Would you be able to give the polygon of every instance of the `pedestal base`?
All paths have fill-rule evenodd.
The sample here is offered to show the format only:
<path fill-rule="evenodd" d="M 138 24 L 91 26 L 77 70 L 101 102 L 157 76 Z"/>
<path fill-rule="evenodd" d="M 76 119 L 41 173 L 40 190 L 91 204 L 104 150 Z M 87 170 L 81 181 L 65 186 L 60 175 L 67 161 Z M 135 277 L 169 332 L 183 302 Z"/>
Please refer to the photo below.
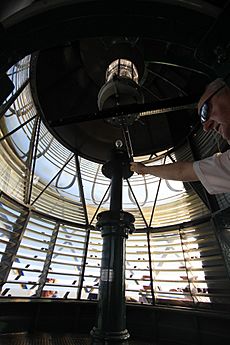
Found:
<path fill-rule="evenodd" d="M 92 330 L 90 333 L 93 339 L 91 344 L 94 345 L 107 345 L 114 344 L 124 345 L 128 345 L 128 340 L 130 337 L 130 335 L 127 329 L 124 330 L 119 332 L 103 332 L 97 328 L 95 327 L 94 326 Z"/>

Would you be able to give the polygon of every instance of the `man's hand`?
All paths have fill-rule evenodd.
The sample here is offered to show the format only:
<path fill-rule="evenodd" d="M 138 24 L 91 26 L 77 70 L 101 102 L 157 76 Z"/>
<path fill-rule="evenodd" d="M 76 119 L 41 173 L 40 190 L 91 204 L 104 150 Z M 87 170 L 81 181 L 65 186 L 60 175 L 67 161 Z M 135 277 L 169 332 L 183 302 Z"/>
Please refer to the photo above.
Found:
<path fill-rule="evenodd" d="M 145 175 L 146 173 L 146 166 L 143 164 L 139 162 L 140 163 L 135 162 L 131 162 L 130 165 L 130 170 L 137 173 L 138 174 L 140 174 Z"/>

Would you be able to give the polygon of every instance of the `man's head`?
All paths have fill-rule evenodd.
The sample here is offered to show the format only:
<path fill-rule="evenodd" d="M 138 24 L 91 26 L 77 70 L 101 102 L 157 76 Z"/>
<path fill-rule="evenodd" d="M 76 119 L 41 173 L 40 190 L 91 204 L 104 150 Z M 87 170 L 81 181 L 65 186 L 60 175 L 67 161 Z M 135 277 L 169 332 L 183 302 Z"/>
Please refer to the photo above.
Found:
<path fill-rule="evenodd" d="M 205 131 L 215 130 L 222 135 L 222 137 L 230 142 L 230 90 L 223 79 L 219 78 L 209 84 L 206 88 L 198 103 L 198 113 L 200 116 L 203 127 Z"/>

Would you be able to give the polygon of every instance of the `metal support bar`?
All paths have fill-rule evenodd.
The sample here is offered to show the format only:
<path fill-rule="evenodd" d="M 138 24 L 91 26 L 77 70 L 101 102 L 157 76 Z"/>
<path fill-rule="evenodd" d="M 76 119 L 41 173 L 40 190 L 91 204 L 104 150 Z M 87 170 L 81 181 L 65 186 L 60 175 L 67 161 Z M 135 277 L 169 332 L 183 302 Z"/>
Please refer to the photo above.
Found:
<path fill-rule="evenodd" d="M 193 294 L 192 293 L 190 280 L 188 272 L 189 272 L 187 265 L 187 261 L 185 255 L 184 246 L 182 237 L 181 232 L 181 227 L 179 227 L 179 233 L 181 245 L 182 249 L 183 257 L 185 268 L 187 278 L 188 282 L 190 297 L 191 295 L 194 305 L 195 303 L 195 298 Z"/>
<path fill-rule="evenodd" d="M 26 121 L 22 124 L 6 134 L 2 137 L 0 138 L 0 142 L 4 140 L 13 134 L 26 125 L 30 122 L 39 115 L 37 114 L 35 115 Z"/>
<path fill-rule="evenodd" d="M 155 296 L 153 284 L 152 263 L 151 249 L 150 236 L 150 232 L 151 231 L 147 230 L 147 238 L 148 250 L 149 264 L 150 280 L 150 284 L 152 299 L 152 304 L 155 305 L 156 301 Z"/>
<path fill-rule="evenodd" d="M 29 150 L 29 154 L 27 159 L 25 163 L 26 168 L 25 179 L 25 191 L 24 200 L 25 204 L 30 204 L 33 182 L 35 167 L 36 162 L 37 152 L 39 140 L 39 134 L 40 130 L 41 118 L 40 117 L 36 117 L 34 125 L 30 142 Z"/>
<path fill-rule="evenodd" d="M 86 221 L 86 225 L 89 225 L 89 223 L 87 209 L 85 200 L 83 184 L 81 175 L 81 171 L 79 161 L 79 159 L 77 155 L 75 155 L 76 169 L 77 176 L 78 180 L 79 191 L 80 195 L 80 199 L 82 203 L 84 212 L 84 216 Z"/>
<path fill-rule="evenodd" d="M 33 201 L 31 204 L 31 207 L 38 199 L 45 191 L 51 184 L 55 179 L 64 169 L 68 164 L 74 156 L 74 154 L 73 154 L 62 167 L 55 175 L 51 180 L 39 194 Z"/>
<path fill-rule="evenodd" d="M 150 218 L 149 227 L 151 227 L 152 223 L 153 216 L 155 211 L 156 204 L 159 192 L 162 179 L 160 178 L 159 180 L 157 189 L 155 198 L 152 210 L 151 216 Z M 166 155 L 165 154 L 163 165 L 165 164 L 166 159 Z"/>
<path fill-rule="evenodd" d="M 17 98 L 29 83 L 29 77 L 18 89 L 7 102 L 3 104 L 0 108 L 0 119 L 3 117 L 6 112 Z"/>
<path fill-rule="evenodd" d="M 111 187 L 111 183 L 110 183 L 103 196 L 93 216 L 90 222 L 90 224 L 91 226 L 93 222 L 103 202 L 108 192 Z"/>
<path fill-rule="evenodd" d="M 51 271 L 51 261 L 55 246 L 59 230 L 60 226 L 60 224 L 61 223 L 57 222 L 52 233 L 48 248 L 47 253 L 44 264 L 43 268 L 42 273 L 40 276 L 38 284 L 38 289 L 36 290 L 35 297 L 41 297 L 42 292 L 47 280 L 48 273 Z"/>
<path fill-rule="evenodd" d="M 145 224 L 147 229 L 149 228 L 147 221 L 145 218 L 140 206 L 134 193 L 130 183 L 128 180 L 128 179 L 126 180 L 130 190 L 135 201 L 140 213 Z"/>
<path fill-rule="evenodd" d="M 13 227 L 11 235 L 8 244 L 7 244 L 3 255 L 1 259 L 0 280 L 0 292 L 2 289 L 2 287 L 6 282 L 15 259 L 16 255 L 20 245 L 25 231 L 30 217 L 30 211 L 26 210 L 20 214 L 20 215 L 16 221 L 15 225 Z"/>
<path fill-rule="evenodd" d="M 87 209 L 85 200 L 84 191 L 80 168 L 79 159 L 77 155 L 75 155 L 76 167 L 76 173 L 77 173 L 79 189 L 80 197 L 83 207 L 85 219 L 86 221 L 86 225 L 89 226 L 89 223 Z M 86 239 L 84 251 L 84 257 L 82 263 L 82 270 L 80 279 L 78 292 L 77 297 L 78 301 L 81 297 L 81 293 L 83 285 L 84 279 L 85 269 L 87 257 L 88 248 L 90 232 L 90 229 L 88 229 Z"/>
<path fill-rule="evenodd" d="M 90 229 L 88 229 L 87 232 L 86 240 L 85 244 L 85 248 L 84 257 L 82 263 L 82 270 L 80 278 L 79 287 L 77 296 L 77 300 L 80 300 L 81 298 L 81 294 L 83 286 L 84 280 L 84 276 L 85 272 L 86 264 L 88 249 L 90 233 Z"/>
<path fill-rule="evenodd" d="M 147 116 L 160 114 L 175 111 L 187 109 L 195 109 L 197 106 L 197 102 L 200 96 L 200 95 L 193 97 L 180 97 L 175 99 L 164 101 L 158 101 L 153 103 L 135 104 L 126 105 L 118 106 L 111 108 L 95 112 L 95 113 L 79 115 L 65 116 L 59 119 L 48 122 L 51 127 L 56 127 L 73 124 L 74 123 L 79 123 L 101 119 L 106 119 L 106 118 L 123 116 L 128 115 L 134 113 L 141 113 L 142 116 Z"/>

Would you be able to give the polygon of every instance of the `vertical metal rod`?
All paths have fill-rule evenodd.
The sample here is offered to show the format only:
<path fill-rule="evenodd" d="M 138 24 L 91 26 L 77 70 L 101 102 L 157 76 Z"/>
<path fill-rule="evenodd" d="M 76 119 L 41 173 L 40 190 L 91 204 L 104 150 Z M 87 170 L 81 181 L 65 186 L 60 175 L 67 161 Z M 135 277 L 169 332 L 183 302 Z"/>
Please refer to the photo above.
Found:
<path fill-rule="evenodd" d="M 55 225 L 54 229 L 53 229 L 46 256 L 44 263 L 43 269 L 38 284 L 38 288 L 35 295 L 37 297 L 41 297 L 41 294 L 46 283 L 47 277 L 50 269 L 52 256 L 53 254 L 57 238 L 60 226 L 60 222 L 58 221 Z"/>
<path fill-rule="evenodd" d="M 78 181 L 79 191 L 80 195 L 80 199 L 82 203 L 84 212 L 85 220 L 86 220 L 86 224 L 88 227 L 89 223 L 87 209 L 85 200 L 83 184 L 82 179 L 80 166 L 79 161 L 78 155 L 75 155 L 76 170 Z"/>
<path fill-rule="evenodd" d="M 195 304 L 194 296 L 193 295 L 191 289 L 190 281 L 188 273 L 187 262 L 186 257 L 185 259 L 185 254 L 183 245 L 183 241 L 181 233 L 181 227 L 179 227 L 179 233 L 180 239 L 182 250 L 184 262 L 186 272 L 188 283 L 189 288 L 189 292 L 194 304 Z"/>
<path fill-rule="evenodd" d="M 36 162 L 37 150 L 38 150 L 39 136 L 40 131 L 41 119 L 40 117 L 36 117 L 33 132 L 30 144 L 29 152 L 28 163 L 26 162 L 26 165 L 28 164 L 28 167 L 26 166 L 27 172 L 26 180 L 26 184 L 24 200 L 26 204 L 30 204 L 32 191 L 34 175 Z"/>
<path fill-rule="evenodd" d="M 90 233 L 90 229 L 88 229 L 87 232 L 86 240 L 85 244 L 85 248 L 84 257 L 82 263 L 82 269 L 80 281 L 79 286 L 77 297 L 77 300 L 80 300 L 81 296 L 82 289 L 83 287 L 84 279 L 85 269 L 87 257 L 89 241 Z"/>
<path fill-rule="evenodd" d="M 85 200 L 83 184 L 82 179 L 81 172 L 78 155 L 75 155 L 76 169 L 77 176 L 78 178 L 78 182 L 80 197 L 83 207 L 86 223 L 87 226 L 89 226 L 89 223 L 87 209 Z M 86 239 L 84 251 L 84 256 L 82 264 L 82 270 L 80 279 L 78 292 L 77 297 L 78 301 L 81 297 L 81 295 L 84 279 L 85 269 L 87 257 L 88 248 L 90 233 L 90 229 L 88 229 Z"/>
<path fill-rule="evenodd" d="M 150 284 L 152 299 L 152 304 L 155 305 L 156 301 L 155 296 L 153 284 L 153 280 L 152 267 L 152 261 L 151 252 L 150 235 L 150 231 L 151 230 L 147 229 L 147 238 L 148 250 L 149 264 L 150 280 Z"/>

